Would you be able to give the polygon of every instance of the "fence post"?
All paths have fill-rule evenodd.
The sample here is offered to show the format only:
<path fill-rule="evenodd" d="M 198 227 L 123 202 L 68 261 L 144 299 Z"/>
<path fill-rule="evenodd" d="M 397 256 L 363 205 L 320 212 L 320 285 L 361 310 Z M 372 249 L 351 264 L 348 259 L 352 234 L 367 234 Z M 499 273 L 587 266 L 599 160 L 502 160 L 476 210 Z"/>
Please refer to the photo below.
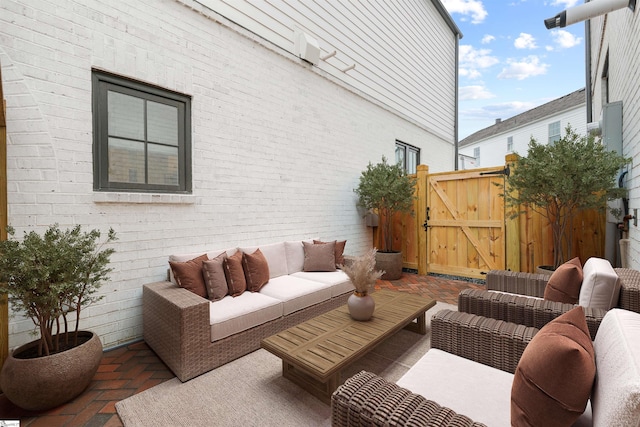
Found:
<path fill-rule="evenodd" d="M 520 215 L 515 215 L 519 212 L 519 207 L 508 206 L 505 198 L 505 242 L 506 268 L 513 271 L 520 272 L 521 263 L 520 258 L 521 251 L 520 244 Z M 517 158 L 517 155 L 512 153 L 505 156 L 505 164 L 511 169 L 511 173 L 514 173 L 515 162 Z M 504 190 L 506 194 L 511 191 L 506 182 L 506 177 Z"/>
<path fill-rule="evenodd" d="M 428 181 L 429 169 L 428 165 L 418 165 L 416 174 L 417 178 L 416 188 L 416 192 L 418 196 L 416 217 L 417 225 L 418 265 L 418 274 L 425 275 L 428 273 L 427 232 L 423 227 L 427 219 L 427 213 Z"/>
<path fill-rule="evenodd" d="M 1 66 L 0 69 L 0 240 L 7 240 L 8 211 L 7 206 L 7 174 L 6 123 L 6 103 L 3 95 Z M 0 295 L 0 370 L 9 353 L 8 346 L 9 332 L 8 323 L 9 319 L 8 312 L 7 295 Z"/>

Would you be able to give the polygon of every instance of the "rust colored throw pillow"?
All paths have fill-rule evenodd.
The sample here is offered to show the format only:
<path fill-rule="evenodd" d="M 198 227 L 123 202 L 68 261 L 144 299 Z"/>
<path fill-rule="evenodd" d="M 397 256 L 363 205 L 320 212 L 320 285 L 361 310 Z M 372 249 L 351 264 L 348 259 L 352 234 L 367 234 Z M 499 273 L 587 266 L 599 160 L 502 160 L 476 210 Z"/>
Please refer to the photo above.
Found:
<path fill-rule="evenodd" d="M 304 259 L 303 271 L 307 272 L 328 271 L 336 271 L 335 252 L 335 242 L 330 242 L 323 244 L 314 244 L 303 241 Z"/>
<path fill-rule="evenodd" d="M 170 261 L 169 263 L 176 281 L 179 286 L 188 290 L 206 299 L 208 296 L 202 270 L 202 263 L 208 259 L 206 254 L 201 255 L 201 256 L 185 262 L 176 262 Z"/>
<path fill-rule="evenodd" d="M 202 273 L 204 278 L 209 298 L 212 301 L 216 301 L 225 297 L 228 293 L 228 287 L 225 274 L 224 262 L 227 257 L 226 252 L 224 252 L 211 260 L 207 260 L 203 262 L 203 269 Z"/>
<path fill-rule="evenodd" d="M 344 251 L 346 244 L 346 240 L 342 241 L 334 241 L 335 247 L 335 258 L 336 268 L 340 265 L 344 264 Z M 314 245 L 315 244 L 319 244 L 332 243 L 330 242 L 324 242 L 317 240 L 313 240 Z"/>
<path fill-rule="evenodd" d="M 233 297 L 241 295 L 247 288 L 242 262 L 243 253 L 238 250 L 233 255 L 226 258 L 223 265 L 229 293 Z"/>
<path fill-rule="evenodd" d="M 583 279 L 583 270 L 579 259 L 577 257 L 559 266 L 550 277 L 544 292 L 544 299 L 564 303 L 577 304 L 579 299 L 580 291 Z"/>
<path fill-rule="evenodd" d="M 242 264 L 246 281 L 247 289 L 252 292 L 258 292 L 269 280 L 270 273 L 267 261 L 259 248 L 251 254 L 243 253 Z"/>
<path fill-rule="evenodd" d="M 596 372 L 595 355 L 582 306 L 578 306 L 545 325 L 534 337 L 524 350 L 515 372 L 511 394 L 511 426 L 570 426 L 584 411 L 593 386 Z"/>

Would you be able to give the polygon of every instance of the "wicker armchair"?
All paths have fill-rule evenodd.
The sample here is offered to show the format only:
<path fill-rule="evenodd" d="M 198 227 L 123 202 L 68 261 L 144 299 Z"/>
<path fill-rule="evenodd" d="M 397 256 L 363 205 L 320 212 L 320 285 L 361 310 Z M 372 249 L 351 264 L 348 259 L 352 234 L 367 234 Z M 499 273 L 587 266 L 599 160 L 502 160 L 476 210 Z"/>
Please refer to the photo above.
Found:
<path fill-rule="evenodd" d="M 407 390 L 372 373 L 363 371 L 349 379 L 334 392 L 331 399 L 332 415 L 332 426 L 348 427 L 353 426 L 448 426 L 463 427 L 484 425 L 439 404 Z M 449 310 L 442 310 L 433 316 L 431 322 L 431 347 L 512 373 L 515 369 L 524 349 L 536 333 L 538 329 Z"/>
<path fill-rule="evenodd" d="M 573 308 L 573 304 L 560 303 L 541 299 L 549 276 L 538 274 L 525 273 L 500 270 L 492 270 L 487 275 L 486 282 L 487 290 L 475 290 L 469 289 L 461 291 L 458 297 L 458 310 L 464 312 L 537 328 L 541 328 L 550 321 Z M 615 268 L 616 272 L 620 278 L 621 287 L 619 301 L 617 307 L 640 313 L 640 271 L 624 268 Z M 585 313 L 592 340 L 594 339 L 599 326 L 607 310 L 603 309 L 585 307 Z"/>

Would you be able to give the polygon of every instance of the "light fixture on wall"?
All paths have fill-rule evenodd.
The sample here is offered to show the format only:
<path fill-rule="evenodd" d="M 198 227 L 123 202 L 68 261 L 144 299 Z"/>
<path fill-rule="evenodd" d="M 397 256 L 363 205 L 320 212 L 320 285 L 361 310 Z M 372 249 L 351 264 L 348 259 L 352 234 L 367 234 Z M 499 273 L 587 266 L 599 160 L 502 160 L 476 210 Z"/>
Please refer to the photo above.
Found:
<path fill-rule="evenodd" d="M 320 47 L 318 42 L 315 38 L 304 32 L 297 30 L 294 33 L 294 53 L 302 59 L 314 65 L 317 65 L 320 59 Z"/>
<path fill-rule="evenodd" d="M 569 8 L 561 12 L 555 16 L 544 21 L 546 28 L 550 29 L 558 27 L 562 28 L 572 24 L 596 17 L 622 8 L 627 7 L 633 11 L 636 5 L 636 0 L 592 0 L 592 1 Z"/>

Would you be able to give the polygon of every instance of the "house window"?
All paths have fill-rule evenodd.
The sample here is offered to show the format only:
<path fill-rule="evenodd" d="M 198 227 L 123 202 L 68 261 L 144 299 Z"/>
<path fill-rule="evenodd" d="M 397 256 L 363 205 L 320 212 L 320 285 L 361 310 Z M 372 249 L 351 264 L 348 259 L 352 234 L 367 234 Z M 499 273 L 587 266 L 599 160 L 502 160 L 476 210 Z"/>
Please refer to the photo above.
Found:
<path fill-rule="evenodd" d="M 511 136 L 510 135 L 507 139 L 507 152 L 513 152 L 513 137 Z"/>
<path fill-rule="evenodd" d="M 480 164 L 480 147 L 475 147 L 474 150 L 474 155 L 476 166 L 479 166 Z"/>
<path fill-rule="evenodd" d="M 92 75 L 94 147 L 94 190 L 105 191 L 160 192 L 171 193 L 189 193 L 191 189 L 191 158 L 190 97 L 174 92 L 102 72 L 94 71 Z"/>
<path fill-rule="evenodd" d="M 560 120 L 556 122 L 550 123 L 548 129 L 548 140 L 549 144 L 552 144 L 557 141 L 561 138 L 560 124 Z"/>
<path fill-rule="evenodd" d="M 396 163 L 400 163 L 408 174 L 413 174 L 417 172 L 417 166 L 420 162 L 420 149 L 416 147 L 409 145 L 399 141 L 396 141 L 396 147 L 395 151 L 396 157 Z"/>

